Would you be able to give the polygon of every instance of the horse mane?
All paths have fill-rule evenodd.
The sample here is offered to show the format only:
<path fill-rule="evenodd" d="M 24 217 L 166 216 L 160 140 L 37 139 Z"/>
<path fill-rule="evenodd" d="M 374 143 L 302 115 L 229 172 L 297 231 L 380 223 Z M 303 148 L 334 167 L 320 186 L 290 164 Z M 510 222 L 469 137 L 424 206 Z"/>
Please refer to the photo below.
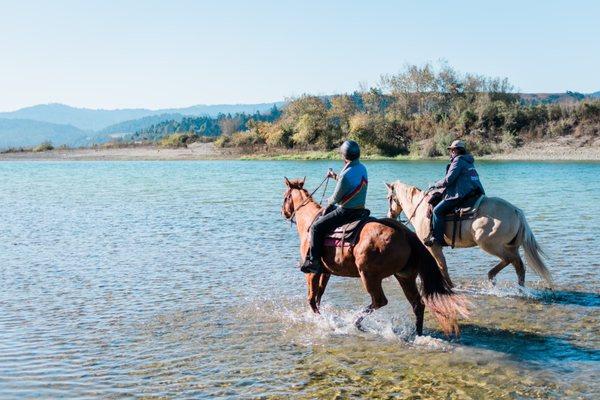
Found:
<path fill-rule="evenodd" d="M 401 190 L 405 192 L 406 193 L 406 197 L 411 199 L 412 200 L 417 193 L 418 192 L 422 192 L 422 190 L 418 187 L 406 184 L 398 180 L 393 183 L 394 191 L 398 192 Z"/>

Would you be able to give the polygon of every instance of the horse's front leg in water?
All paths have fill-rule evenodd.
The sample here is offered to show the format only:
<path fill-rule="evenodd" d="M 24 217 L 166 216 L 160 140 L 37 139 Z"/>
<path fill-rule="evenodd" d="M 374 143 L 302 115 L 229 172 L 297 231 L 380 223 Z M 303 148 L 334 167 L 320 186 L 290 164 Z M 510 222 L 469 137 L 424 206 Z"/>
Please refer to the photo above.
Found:
<path fill-rule="evenodd" d="M 320 279 L 322 274 L 308 273 L 310 274 L 306 274 L 307 286 L 307 296 L 308 302 L 311 308 L 314 313 L 320 314 L 318 307 L 318 301 L 319 285 Z"/>
<path fill-rule="evenodd" d="M 331 275 L 332 274 L 326 273 L 322 273 L 320 277 L 318 288 L 317 295 L 316 303 L 319 308 L 321 301 L 321 300 L 326 288 L 329 279 Z"/>

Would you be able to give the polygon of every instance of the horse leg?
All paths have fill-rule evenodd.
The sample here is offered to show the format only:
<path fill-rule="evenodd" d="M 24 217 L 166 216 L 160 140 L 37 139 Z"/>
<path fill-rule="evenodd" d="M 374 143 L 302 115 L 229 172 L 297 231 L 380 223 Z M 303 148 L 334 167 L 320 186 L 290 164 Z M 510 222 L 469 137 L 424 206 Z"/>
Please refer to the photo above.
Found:
<path fill-rule="evenodd" d="M 511 260 L 516 272 L 518 279 L 518 283 L 520 286 L 524 286 L 525 282 L 525 269 L 524 264 L 520 256 L 517 253 L 516 257 L 515 257 Z"/>
<path fill-rule="evenodd" d="M 322 273 L 319 281 L 316 302 L 317 307 L 320 306 L 321 299 L 325 291 L 329 279 L 331 275 L 332 274 L 326 273 Z"/>
<path fill-rule="evenodd" d="M 405 295 L 407 299 L 410 303 L 412 307 L 416 317 L 416 331 L 418 336 L 421 336 L 423 332 L 423 325 L 424 313 L 425 307 L 422 301 L 420 293 L 416 284 L 415 277 L 405 278 L 395 275 L 395 276 L 403 290 Z"/>
<path fill-rule="evenodd" d="M 509 264 L 509 262 L 505 260 L 502 260 L 501 262 L 496 265 L 488 271 L 488 278 L 494 285 L 495 283 L 495 278 L 497 274 Z"/>
<path fill-rule="evenodd" d="M 360 330 L 363 330 L 361 323 L 364 318 L 375 310 L 376 310 L 386 305 L 388 302 L 387 298 L 386 298 L 382 288 L 382 279 L 379 277 L 371 277 L 361 272 L 361 280 L 366 290 L 370 295 L 372 300 L 370 305 L 365 308 L 359 317 L 355 322 L 355 326 Z"/>
<path fill-rule="evenodd" d="M 307 299 L 310 306 L 313 312 L 317 314 L 320 314 L 318 307 L 318 303 L 317 299 L 319 290 L 319 286 L 320 278 L 321 274 L 309 273 L 311 274 L 305 274 L 307 282 Z"/>
<path fill-rule="evenodd" d="M 442 247 L 438 245 L 435 245 L 427 248 L 435 259 L 437 264 L 441 271 L 444 276 L 453 288 L 454 286 L 448 273 L 448 269 L 445 257 L 443 253 Z"/>

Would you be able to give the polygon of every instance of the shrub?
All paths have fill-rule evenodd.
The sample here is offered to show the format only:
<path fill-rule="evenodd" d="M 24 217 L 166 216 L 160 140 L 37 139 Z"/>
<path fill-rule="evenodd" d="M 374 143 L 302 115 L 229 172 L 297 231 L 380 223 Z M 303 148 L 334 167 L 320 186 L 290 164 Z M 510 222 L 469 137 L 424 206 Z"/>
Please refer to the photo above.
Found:
<path fill-rule="evenodd" d="M 507 130 L 503 133 L 502 137 L 501 142 L 502 147 L 507 150 L 517 147 L 518 143 L 518 139 L 517 135 L 513 132 Z"/>
<path fill-rule="evenodd" d="M 505 126 L 504 124 L 505 131 L 512 132 L 518 132 L 525 128 L 529 125 L 529 120 L 527 115 L 521 108 L 516 108 L 509 111 L 505 113 Z"/>
<path fill-rule="evenodd" d="M 433 140 L 435 148 L 434 154 L 431 156 L 438 155 L 444 155 L 448 152 L 447 148 L 457 137 L 453 134 L 442 130 L 438 130 L 434 136 Z"/>
<path fill-rule="evenodd" d="M 576 110 L 576 115 L 580 120 L 589 121 L 596 121 L 596 122 L 600 121 L 600 101 L 594 101 L 592 102 L 586 102 L 579 105 Z"/>
<path fill-rule="evenodd" d="M 464 139 L 466 143 L 467 149 L 469 152 L 475 155 L 480 156 L 497 152 L 500 150 L 500 147 L 495 143 L 483 137 L 479 136 L 469 136 Z"/>
<path fill-rule="evenodd" d="M 231 137 L 231 145 L 237 147 L 251 147 L 259 144 L 263 144 L 264 140 L 255 132 L 236 132 Z"/>
<path fill-rule="evenodd" d="M 573 128 L 573 124 L 568 120 L 563 120 L 565 119 L 550 123 L 547 130 L 548 135 L 552 137 L 557 137 L 566 135 L 572 132 Z"/>
<path fill-rule="evenodd" d="M 477 121 L 477 116 L 474 111 L 468 109 L 463 111 L 460 117 L 459 122 L 459 126 L 464 135 L 470 131 Z"/>
<path fill-rule="evenodd" d="M 187 145 L 195 141 L 199 137 L 194 134 L 186 134 L 176 133 L 162 138 L 159 143 L 159 146 L 164 147 L 170 148 L 187 147 Z"/>
<path fill-rule="evenodd" d="M 45 141 L 41 143 L 33 148 L 33 151 L 36 152 L 40 152 L 49 151 L 54 149 L 54 147 L 50 141 Z"/>
<path fill-rule="evenodd" d="M 231 140 L 231 136 L 221 135 L 214 141 L 214 145 L 219 148 L 229 147 Z"/>
<path fill-rule="evenodd" d="M 505 110 L 505 104 L 500 101 L 494 101 L 496 102 L 482 104 L 479 110 L 479 125 L 486 130 L 500 127 L 504 124 L 505 120 L 503 111 Z"/>

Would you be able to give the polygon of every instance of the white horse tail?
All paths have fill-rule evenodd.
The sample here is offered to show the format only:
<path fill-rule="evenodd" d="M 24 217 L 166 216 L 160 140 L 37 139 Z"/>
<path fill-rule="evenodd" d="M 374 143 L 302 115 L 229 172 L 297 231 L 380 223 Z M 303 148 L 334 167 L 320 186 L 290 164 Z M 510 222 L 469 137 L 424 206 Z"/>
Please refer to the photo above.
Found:
<path fill-rule="evenodd" d="M 550 271 L 547 268 L 541 256 L 548 258 L 538 243 L 533 233 L 530 228 L 522 210 L 516 208 L 520 223 L 519 230 L 517 236 L 516 244 L 523 246 L 526 262 L 534 271 L 538 275 L 546 281 L 552 287 L 552 279 Z"/>

